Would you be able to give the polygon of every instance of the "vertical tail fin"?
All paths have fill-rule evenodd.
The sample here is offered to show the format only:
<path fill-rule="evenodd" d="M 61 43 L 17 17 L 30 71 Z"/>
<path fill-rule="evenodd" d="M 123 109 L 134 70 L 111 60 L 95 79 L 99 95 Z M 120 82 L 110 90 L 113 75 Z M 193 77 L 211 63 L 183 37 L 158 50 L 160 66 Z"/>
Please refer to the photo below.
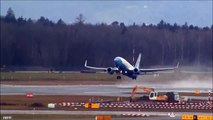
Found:
<path fill-rule="evenodd" d="M 138 68 L 139 70 L 141 58 L 141 53 L 140 53 L 135 64 L 135 68 Z"/>

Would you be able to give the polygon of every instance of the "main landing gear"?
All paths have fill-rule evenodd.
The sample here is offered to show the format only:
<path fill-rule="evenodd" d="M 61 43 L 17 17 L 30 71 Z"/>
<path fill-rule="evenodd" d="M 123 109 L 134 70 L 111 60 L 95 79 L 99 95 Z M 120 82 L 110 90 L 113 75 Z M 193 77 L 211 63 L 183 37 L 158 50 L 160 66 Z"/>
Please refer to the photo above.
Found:
<path fill-rule="evenodd" d="M 121 76 L 117 76 L 117 79 L 121 79 Z"/>
<path fill-rule="evenodd" d="M 134 76 L 132 78 L 133 80 L 137 80 L 135 79 L 138 77 Z"/>

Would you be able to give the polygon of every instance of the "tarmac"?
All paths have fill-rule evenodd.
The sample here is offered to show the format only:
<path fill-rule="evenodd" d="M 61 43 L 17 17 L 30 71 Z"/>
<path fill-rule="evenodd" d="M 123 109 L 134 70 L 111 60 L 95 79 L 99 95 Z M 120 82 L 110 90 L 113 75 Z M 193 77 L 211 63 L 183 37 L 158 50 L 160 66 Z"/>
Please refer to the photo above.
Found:
<path fill-rule="evenodd" d="M 32 93 L 35 95 L 86 95 L 105 96 L 118 96 L 129 97 L 132 90 L 133 86 L 129 86 L 115 85 L 29 85 L 2 85 L 1 83 L 1 95 L 24 95 L 27 93 Z M 166 92 L 170 91 L 175 92 L 182 92 L 191 93 L 195 90 L 199 90 L 198 89 L 202 92 L 200 93 L 208 93 L 208 91 L 212 89 L 208 88 L 167 88 L 162 86 L 158 86 L 154 87 L 151 87 L 155 89 L 155 91 L 162 92 Z M 201 99 L 206 100 L 208 96 L 186 96 L 187 98 L 192 99 Z M 141 94 L 146 93 L 144 92 L 140 92 Z"/>
<path fill-rule="evenodd" d="M 114 115 L 131 114 L 139 114 L 154 115 L 158 114 L 158 117 L 132 117 L 116 118 L 112 118 L 112 120 L 180 120 L 182 114 L 191 114 L 193 113 L 187 112 L 175 112 L 175 117 L 172 117 L 168 116 L 168 112 L 137 112 L 119 111 L 116 112 L 112 111 L 83 111 L 85 112 L 79 111 L 73 111 L 55 110 L 1 110 L 0 112 L 3 114 L 22 114 L 56 114 L 62 114 L 67 115 L 65 114 L 74 115 L 79 115 L 77 114 L 86 115 Z M 194 112 L 193 114 L 199 115 L 212 115 L 212 113 L 198 113 Z M 87 120 L 84 119 L 77 119 L 79 120 Z M 91 118 L 87 118 L 87 119 L 88 120 L 91 120 L 89 119 Z M 90 119 L 92 120 L 94 120 L 94 118 L 93 118 Z"/>
<path fill-rule="evenodd" d="M 106 96 L 118 96 L 129 97 L 133 87 L 135 86 L 131 85 L 7 85 L 1 84 L 1 95 L 24 95 L 27 93 L 32 93 L 35 95 L 85 95 Z M 180 120 L 182 114 L 193 114 L 200 115 L 198 114 L 207 115 L 212 115 L 212 113 L 192 112 L 194 113 L 188 112 L 175 112 L 175 116 L 176 117 L 172 118 L 168 116 L 168 112 L 159 112 L 155 111 L 149 112 L 117 111 L 75 111 L 55 110 L 0 110 L 1 114 L 55 114 L 74 114 L 72 115 L 80 114 L 85 115 L 89 114 L 96 115 L 102 115 L 100 114 L 107 115 L 112 115 L 133 114 L 141 114 L 154 115 L 158 115 L 158 117 L 132 117 L 114 118 L 110 119 L 113 120 Z M 192 92 L 196 90 L 200 90 L 202 94 L 203 93 L 208 93 L 211 88 L 170 88 L 163 86 L 159 85 L 157 86 L 145 86 L 147 87 L 151 87 L 155 89 L 155 91 L 162 92 L 166 92 L 170 91 L 177 92 Z M 207 100 L 209 96 L 187 96 L 188 98 L 203 99 Z M 77 120 L 94 120 L 94 118 L 80 118 Z M 69 120 L 76 120 L 76 118 L 72 119 L 73 118 L 69 118 Z M 65 119 L 60 119 L 63 120 L 67 120 Z M 142 93 L 144 92 L 139 92 Z M 48 119 L 43 119 L 46 120 Z"/>

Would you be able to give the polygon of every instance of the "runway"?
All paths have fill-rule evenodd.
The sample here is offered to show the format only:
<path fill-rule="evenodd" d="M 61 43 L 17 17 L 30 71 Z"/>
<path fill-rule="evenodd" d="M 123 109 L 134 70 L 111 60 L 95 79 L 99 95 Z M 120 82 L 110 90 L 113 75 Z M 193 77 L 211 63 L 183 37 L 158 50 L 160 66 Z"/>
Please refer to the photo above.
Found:
<path fill-rule="evenodd" d="M 131 91 L 132 91 L 133 85 L 132 87 L 128 86 L 116 85 L 46 85 L 33 86 L 23 85 L 1 85 L 1 95 L 24 95 L 27 93 L 32 93 L 36 95 L 87 95 L 106 96 L 122 96 L 127 97 L 129 96 Z M 210 89 L 206 88 L 167 88 L 159 86 L 156 87 L 152 87 L 156 90 L 154 91 L 162 92 L 166 92 L 170 91 L 177 92 L 193 92 L 193 91 L 198 89 L 202 92 L 207 94 Z M 199 99 L 207 99 L 207 96 L 200 96 Z M 190 97 L 197 98 L 198 98 L 198 96 L 194 97 L 192 96 Z M 142 93 L 144 92 L 139 92 Z"/>

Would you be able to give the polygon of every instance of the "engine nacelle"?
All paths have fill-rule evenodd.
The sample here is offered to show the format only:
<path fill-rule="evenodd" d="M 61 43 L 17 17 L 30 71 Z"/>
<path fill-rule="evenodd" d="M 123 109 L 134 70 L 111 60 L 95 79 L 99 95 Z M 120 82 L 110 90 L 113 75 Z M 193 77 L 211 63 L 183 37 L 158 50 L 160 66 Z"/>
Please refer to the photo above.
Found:
<path fill-rule="evenodd" d="M 134 68 L 134 71 L 133 69 L 134 74 L 139 74 L 139 69 L 138 68 Z"/>
<path fill-rule="evenodd" d="M 110 74 L 114 74 L 115 71 L 110 67 L 108 69 L 107 67 L 107 72 Z"/>

